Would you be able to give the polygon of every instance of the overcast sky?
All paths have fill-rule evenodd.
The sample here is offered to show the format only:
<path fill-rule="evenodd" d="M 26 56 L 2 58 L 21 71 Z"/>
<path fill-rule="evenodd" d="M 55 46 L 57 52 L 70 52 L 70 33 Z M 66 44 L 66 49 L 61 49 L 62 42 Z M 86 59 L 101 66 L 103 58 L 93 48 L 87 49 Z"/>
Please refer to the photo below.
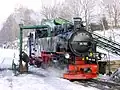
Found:
<path fill-rule="evenodd" d="M 41 9 L 41 5 L 42 5 L 41 1 L 44 3 L 42 4 L 52 5 L 56 2 L 54 1 L 59 2 L 64 0 L 1 0 L 0 3 L 0 13 L 1 11 L 0 16 L 0 24 L 4 22 L 9 15 L 14 11 L 14 8 L 19 7 L 17 6 L 22 5 L 26 7 L 27 7 L 36 11 L 39 11 Z"/>

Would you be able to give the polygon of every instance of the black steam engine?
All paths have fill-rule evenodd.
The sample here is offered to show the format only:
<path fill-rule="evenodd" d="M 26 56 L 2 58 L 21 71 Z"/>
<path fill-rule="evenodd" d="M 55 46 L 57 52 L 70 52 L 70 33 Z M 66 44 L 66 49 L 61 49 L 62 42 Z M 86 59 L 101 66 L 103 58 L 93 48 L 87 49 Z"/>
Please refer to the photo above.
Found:
<path fill-rule="evenodd" d="M 30 52 L 30 57 L 32 58 L 30 62 L 30 64 L 35 64 L 38 66 L 40 66 L 43 62 L 45 66 L 46 65 L 52 61 L 54 57 L 57 57 L 57 60 L 66 61 L 67 61 L 68 67 L 68 72 L 63 75 L 64 78 L 69 79 L 89 79 L 97 77 L 98 73 L 98 68 L 97 61 L 101 59 L 100 54 L 101 53 L 96 52 L 96 44 L 93 39 L 92 35 L 87 31 L 86 31 L 85 27 L 82 22 L 81 18 L 74 18 L 74 23 L 70 23 L 69 21 L 63 20 L 64 21 L 56 20 L 57 19 L 48 22 L 52 22 L 53 25 L 48 24 L 49 23 L 44 22 L 43 25 L 47 24 L 49 27 L 49 28 L 36 29 L 35 32 L 31 33 L 30 34 L 29 42 Z M 37 56 L 37 59 L 33 59 L 36 58 Z"/>

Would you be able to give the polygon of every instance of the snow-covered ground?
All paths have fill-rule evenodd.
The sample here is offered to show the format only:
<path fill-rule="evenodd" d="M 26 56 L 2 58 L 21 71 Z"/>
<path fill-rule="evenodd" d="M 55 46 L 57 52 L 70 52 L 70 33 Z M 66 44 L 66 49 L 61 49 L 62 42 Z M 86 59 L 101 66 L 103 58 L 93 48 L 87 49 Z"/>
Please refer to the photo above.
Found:
<path fill-rule="evenodd" d="M 120 29 L 108 29 L 110 30 L 100 31 L 95 31 L 95 33 L 101 35 L 101 36 L 105 36 L 106 38 L 110 39 L 110 36 L 112 40 L 118 43 L 120 43 Z M 110 60 L 120 60 L 120 56 L 114 55 L 116 54 L 109 53 L 110 57 Z M 109 59 L 108 52 L 100 48 L 97 48 L 97 51 L 104 53 L 108 54 L 107 55 L 107 58 L 104 59 L 107 60 Z"/>
<path fill-rule="evenodd" d="M 75 84 L 71 82 L 68 80 L 67 80 L 60 78 L 63 72 L 53 68 L 50 68 L 46 70 L 39 68 L 29 67 L 29 69 L 30 73 L 28 74 L 23 74 L 18 76 L 14 76 L 13 72 L 9 70 L 2 70 L 0 69 L 0 86 L 0 90 L 98 90 L 98 89 L 91 87 L 86 87 L 81 85 Z M 13 59 L 18 60 L 18 55 L 19 57 L 18 50 L 4 49 L 0 49 L 0 68 L 2 68 L 3 68 L 4 65 L 4 69 L 5 68 L 9 67 L 7 66 L 11 67 L 11 64 Z M 3 60 L 4 58 L 4 62 Z"/>
<path fill-rule="evenodd" d="M 85 86 L 75 84 L 69 81 L 58 77 L 52 76 L 48 74 L 49 72 L 50 71 L 46 71 L 46 72 L 42 70 L 37 74 L 33 74 L 35 73 L 29 74 L 25 74 L 17 76 L 18 77 L 12 76 L 7 76 L 1 77 L 0 82 L 0 86 L 1 90 L 12 90 L 10 89 L 15 90 L 81 90 L 79 89 L 84 90 L 97 90 L 96 88 L 88 87 L 83 87 Z M 46 74 L 48 75 L 43 75 Z"/>
<path fill-rule="evenodd" d="M 0 48 L 0 68 L 7 67 L 7 68 L 11 67 L 13 59 L 14 59 L 16 64 L 18 64 L 19 55 L 19 51 L 17 50 L 8 49 L 4 49 Z"/>
<path fill-rule="evenodd" d="M 79 89 L 84 90 L 98 90 L 95 88 L 89 87 L 85 87 L 81 85 L 74 84 L 71 82 L 67 80 L 56 77 L 48 76 L 44 76 L 44 73 L 43 75 L 39 73 L 39 75 L 34 75 L 34 73 L 32 74 L 26 74 L 20 75 L 16 77 L 11 75 L 9 77 L 8 75 L 0 78 L 0 90 L 81 90 Z"/>

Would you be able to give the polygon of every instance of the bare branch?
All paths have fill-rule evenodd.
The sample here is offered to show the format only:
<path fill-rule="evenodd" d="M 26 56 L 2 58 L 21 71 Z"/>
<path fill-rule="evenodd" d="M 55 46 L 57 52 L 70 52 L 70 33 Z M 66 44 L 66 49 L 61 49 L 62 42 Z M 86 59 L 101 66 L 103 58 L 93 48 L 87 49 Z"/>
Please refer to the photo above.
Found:
<path fill-rule="evenodd" d="M 109 4 L 105 3 L 104 6 L 107 8 L 105 8 L 109 17 L 111 25 L 112 25 L 112 21 L 114 23 L 114 27 L 117 27 L 118 26 L 118 22 L 120 19 L 120 1 L 118 0 L 111 0 L 111 3 L 107 3 Z"/>

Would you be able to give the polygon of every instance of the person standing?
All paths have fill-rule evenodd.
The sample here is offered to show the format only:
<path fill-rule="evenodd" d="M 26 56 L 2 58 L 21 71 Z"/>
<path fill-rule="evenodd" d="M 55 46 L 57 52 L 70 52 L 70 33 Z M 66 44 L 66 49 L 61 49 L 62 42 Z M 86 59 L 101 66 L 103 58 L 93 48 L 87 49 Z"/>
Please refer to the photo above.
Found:
<path fill-rule="evenodd" d="M 22 55 L 22 59 L 25 63 L 26 72 L 28 72 L 28 67 L 29 57 L 23 50 Z"/>

